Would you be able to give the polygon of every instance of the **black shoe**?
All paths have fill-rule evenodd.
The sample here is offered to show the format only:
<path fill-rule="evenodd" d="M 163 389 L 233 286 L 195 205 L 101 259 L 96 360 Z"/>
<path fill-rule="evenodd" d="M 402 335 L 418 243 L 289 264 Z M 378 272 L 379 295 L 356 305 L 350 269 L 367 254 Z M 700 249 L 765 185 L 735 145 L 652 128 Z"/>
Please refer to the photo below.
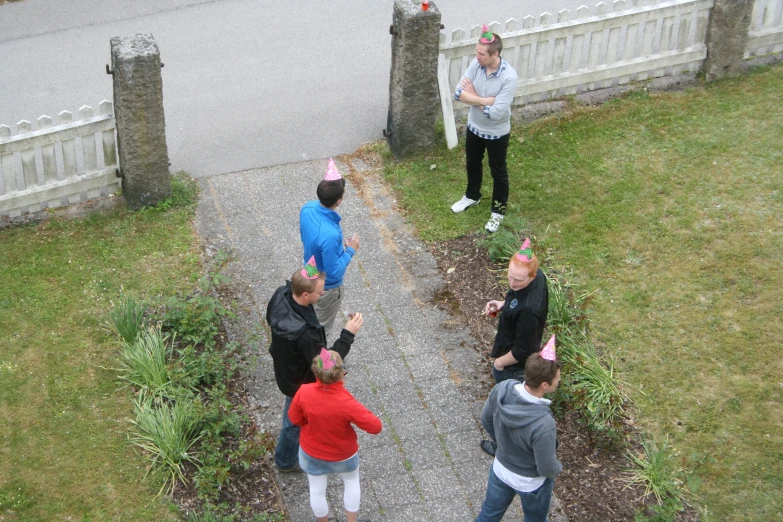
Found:
<path fill-rule="evenodd" d="M 480 444 L 481 449 L 486 453 L 494 457 L 496 453 L 497 445 L 494 441 L 488 440 L 482 440 Z"/>
<path fill-rule="evenodd" d="M 303 471 L 298 463 L 293 466 L 289 468 L 283 468 L 279 466 L 276 465 L 278 472 L 283 473 L 298 473 L 303 472 Z"/>

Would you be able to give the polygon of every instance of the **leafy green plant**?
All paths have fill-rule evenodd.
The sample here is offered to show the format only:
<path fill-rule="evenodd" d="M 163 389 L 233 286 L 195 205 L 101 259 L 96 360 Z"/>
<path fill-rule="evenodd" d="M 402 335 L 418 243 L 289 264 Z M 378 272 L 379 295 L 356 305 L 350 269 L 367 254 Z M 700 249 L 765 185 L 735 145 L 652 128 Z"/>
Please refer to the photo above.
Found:
<path fill-rule="evenodd" d="M 515 213 L 513 207 L 511 211 L 507 214 L 499 229 L 494 233 L 488 234 L 483 238 L 478 241 L 478 244 L 486 248 L 491 261 L 498 264 L 507 263 L 514 254 L 518 251 L 524 237 L 524 234 L 527 228 L 527 223 L 522 217 Z"/>
<path fill-rule="evenodd" d="M 200 512 L 193 512 L 188 515 L 187 522 L 233 522 L 236 518 L 232 515 L 224 516 L 214 512 L 211 508 L 207 508 Z"/>
<path fill-rule="evenodd" d="M 665 501 L 672 499 L 681 509 L 681 501 L 683 494 L 682 485 L 683 469 L 677 465 L 676 456 L 669 444 L 667 435 L 659 444 L 648 438 L 642 440 L 643 453 L 639 454 L 629 451 L 628 456 L 635 467 L 628 471 L 629 485 L 642 485 L 645 489 L 645 497 L 652 494 L 661 507 Z"/>
<path fill-rule="evenodd" d="M 574 285 L 567 282 L 561 281 L 560 275 L 553 268 L 546 269 L 549 294 L 549 304 L 547 322 L 548 327 L 556 333 L 566 331 L 585 332 L 588 324 L 586 310 L 595 292 L 576 295 L 574 291 Z"/>
<path fill-rule="evenodd" d="M 154 395 L 170 395 L 172 391 L 170 370 L 169 366 L 172 356 L 172 344 L 167 342 L 169 337 L 162 334 L 159 327 L 151 327 L 140 333 L 133 342 L 122 342 L 119 360 L 119 377 L 137 388 L 142 392 L 147 391 Z"/>
<path fill-rule="evenodd" d="M 138 395 L 134 402 L 135 420 L 131 420 L 134 426 L 134 432 L 130 438 L 133 444 L 147 452 L 151 460 L 150 471 L 159 472 L 164 476 L 164 482 L 158 494 L 162 493 L 167 487 L 172 490 L 177 479 L 184 481 L 183 466 L 186 462 L 197 463 L 198 459 L 190 451 L 192 447 L 201 436 L 199 429 L 199 418 L 195 411 L 193 400 L 185 396 L 173 401 L 163 399 L 142 391 Z"/>
<path fill-rule="evenodd" d="M 142 302 L 137 301 L 132 297 L 126 296 L 109 312 L 109 319 L 112 329 L 127 343 L 133 343 L 136 339 L 143 328 L 144 316 L 147 309 L 146 305 Z"/>
<path fill-rule="evenodd" d="M 220 330 L 220 319 L 224 317 L 233 317 L 233 313 L 224 307 L 220 301 L 211 295 L 200 292 L 196 292 L 184 298 L 172 297 L 166 303 L 166 310 L 162 318 L 164 328 L 178 333 L 180 339 L 185 343 L 195 345 L 203 345 L 207 347 L 213 347 Z"/>

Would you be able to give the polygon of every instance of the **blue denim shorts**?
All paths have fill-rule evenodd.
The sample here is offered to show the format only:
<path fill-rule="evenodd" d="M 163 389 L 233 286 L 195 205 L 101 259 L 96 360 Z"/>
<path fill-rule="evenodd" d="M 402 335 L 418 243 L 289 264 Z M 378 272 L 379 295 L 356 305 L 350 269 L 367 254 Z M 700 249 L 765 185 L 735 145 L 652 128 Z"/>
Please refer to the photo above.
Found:
<path fill-rule="evenodd" d="M 358 468 L 359 464 L 359 459 L 358 452 L 348 459 L 340 461 L 326 461 L 312 457 L 305 453 L 300 446 L 299 451 L 299 464 L 303 471 L 309 475 L 315 475 L 313 476 L 352 472 Z"/>

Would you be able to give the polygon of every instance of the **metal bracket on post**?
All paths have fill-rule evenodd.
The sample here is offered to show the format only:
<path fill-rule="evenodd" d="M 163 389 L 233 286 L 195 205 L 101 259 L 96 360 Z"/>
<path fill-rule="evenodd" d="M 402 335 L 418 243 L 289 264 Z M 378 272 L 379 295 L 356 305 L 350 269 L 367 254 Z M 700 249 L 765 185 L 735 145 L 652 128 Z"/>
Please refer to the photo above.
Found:
<path fill-rule="evenodd" d="M 106 64 L 106 74 L 109 75 L 113 75 L 114 73 L 115 72 L 111 69 L 110 68 L 109 64 Z"/>
<path fill-rule="evenodd" d="M 383 137 L 388 139 L 393 133 L 394 132 L 388 131 L 386 130 L 388 129 L 382 129 L 382 131 Z"/>
<path fill-rule="evenodd" d="M 393 36 L 398 36 L 398 32 L 395 29 L 393 23 L 389 28 L 389 33 Z"/>
<path fill-rule="evenodd" d="M 115 170 L 116 177 L 121 178 L 125 177 L 124 176 L 120 168 L 118 166 Z"/>
<path fill-rule="evenodd" d="M 166 65 L 163 63 L 161 63 L 160 66 L 162 68 Z"/>

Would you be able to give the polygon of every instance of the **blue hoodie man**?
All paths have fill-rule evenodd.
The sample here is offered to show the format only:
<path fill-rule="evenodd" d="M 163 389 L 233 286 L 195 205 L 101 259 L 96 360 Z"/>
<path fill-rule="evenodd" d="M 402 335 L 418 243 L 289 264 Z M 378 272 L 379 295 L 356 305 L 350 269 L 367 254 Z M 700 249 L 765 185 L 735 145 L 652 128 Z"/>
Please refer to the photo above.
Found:
<path fill-rule="evenodd" d="M 557 438 L 555 421 L 549 408 L 550 401 L 543 396 L 555 392 L 560 380 L 560 364 L 555 360 L 544 359 L 538 352 L 527 358 L 524 383 L 511 379 L 501 382 L 494 387 L 484 406 L 481 417 L 482 425 L 498 446 L 489 476 L 486 497 L 476 522 L 499 522 L 517 493 L 522 501 L 525 522 L 546 522 L 555 478 L 563 468 L 556 456 Z"/>
<path fill-rule="evenodd" d="M 359 237 L 355 234 L 350 240 L 344 240 L 340 223 L 342 218 L 336 211 L 344 196 L 345 181 L 340 175 L 331 158 L 325 179 L 320 182 L 317 189 L 318 200 L 306 203 L 300 211 L 300 234 L 304 249 L 303 259 L 305 263 L 314 255 L 318 271 L 326 273 L 325 293 L 314 306 L 317 318 L 325 328 L 327 333 L 331 330 L 344 297 L 343 278 L 348 265 L 359 249 Z"/>

